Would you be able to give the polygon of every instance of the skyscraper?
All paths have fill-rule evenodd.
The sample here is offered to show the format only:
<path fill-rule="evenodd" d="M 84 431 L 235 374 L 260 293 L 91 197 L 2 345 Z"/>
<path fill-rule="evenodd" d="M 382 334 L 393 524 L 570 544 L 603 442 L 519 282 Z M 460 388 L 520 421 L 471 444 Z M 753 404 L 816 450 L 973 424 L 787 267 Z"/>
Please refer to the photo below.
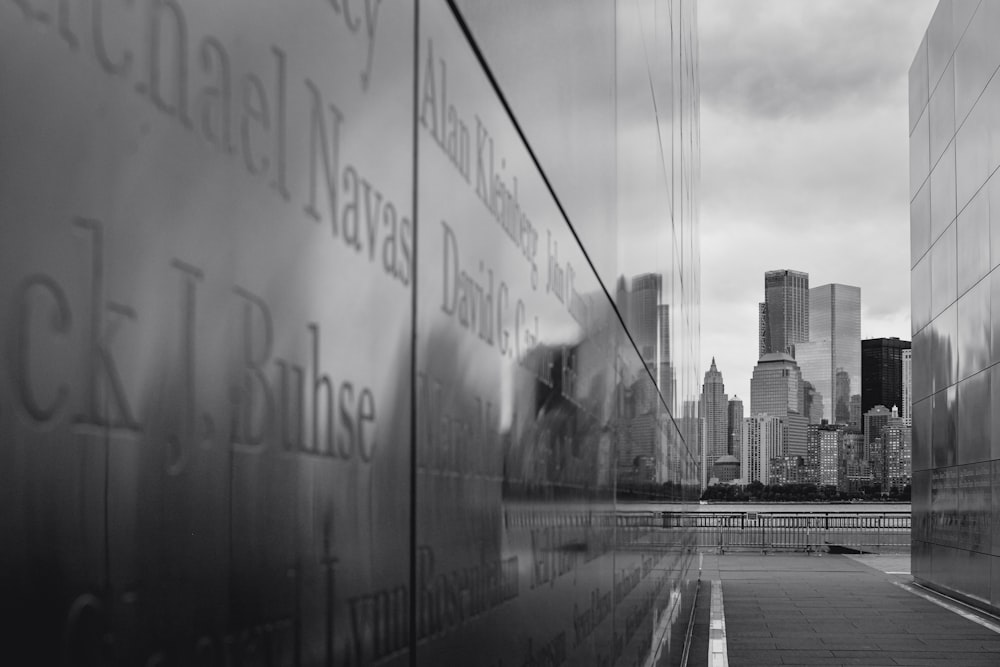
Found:
<path fill-rule="evenodd" d="M 710 368 L 705 375 L 700 405 L 701 415 L 705 422 L 704 460 L 705 484 L 711 475 L 712 468 L 716 460 L 728 453 L 729 430 L 728 425 L 728 398 L 724 391 L 724 385 L 722 376 L 717 367 L 713 356 Z"/>
<path fill-rule="evenodd" d="M 911 347 L 911 342 L 896 338 L 877 338 L 861 340 L 861 373 L 862 377 L 861 392 L 861 412 L 866 412 L 876 405 L 881 405 L 891 408 L 895 406 L 902 410 L 903 396 L 903 352 Z"/>
<path fill-rule="evenodd" d="M 807 273 L 784 269 L 765 272 L 765 301 L 760 309 L 759 340 L 760 357 L 772 352 L 790 353 L 793 345 L 809 340 L 810 324 L 809 278 Z"/>
<path fill-rule="evenodd" d="M 820 353 L 810 346 L 796 346 L 797 358 L 804 348 L 811 348 L 811 355 L 824 355 L 821 360 L 812 359 L 804 379 L 810 382 L 824 396 L 824 418 L 831 423 L 849 424 L 850 420 L 850 402 L 852 394 L 860 394 L 861 381 L 860 324 L 860 288 L 841 284 L 829 284 L 809 289 L 809 343 L 821 348 Z"/>
<path fill-rule="evenodd" d="M 628 312 L 630 330 L 640 354 L 654 376 L 657 372 L 656 363 L 656 349 L 658 338 L 657 334 L 659 313 L 658 307 L 662 280 L 660 273 L 639 274 L 632 278 Z"/>
<path fill-rule="evenodd" d="M 850 417 L 848 424 L 849 428 L 859 430 L 862 428 L 862 419 L 861 398 L 860 394 L 852 394 L 850 398 L 850 407 L 849 411 Z"/>
<path fill-rule="evenodd" d="M 888 424 L 889 420 L 893 415 L 892 411 L 884 406 L 879 405 L 866 412 L 863 416 L 863 423 L 864 441 L 866 450 L 874 439 L 881 437 L 882 429 Z"/>
<path fill-rule="evenodd" d="M 759 340 L 758 355 L 758 359 L 762 357 L 769 352 L 768 346 L 770 338 L 767 317 L 767 306 L 766 302 L 759 302 L 758 313 L 759 321 L 758 336 Z"/>
<path fill-rule="evenodd" d="M 902 388 L 901 386 L 903 399 L 900 408 L 900 415 L 903 419 L 906 426 L 912 427 L 912 349 L 904 349 L 902 352 Z"/>
<path fill-rule="evenodd" d="M 865 457 L 865 450 L 863 437 L 860 432 L 848 431 L 842 431 L 838 460 L 839 471 L 838 478 L 838 490 L 845 492 L 856 492 L 871 484 L 870 468 Z"/>
<path fill-rule="evenodd" d="M 880 468 L 881 478 L 877 480 L 881 485 L 883 493 L 889 493 L 893 488 L 900 492 L 906 485 L 911 483 L 912 466 L 911 447 L 911 428 L 906 426 L 898 411 L 894 409 L 891 416 L 882 430 L 882 464 Z"/>
<path fill-rule="evenodd" d="M 759 414 L 743 419 L 742 439 L 741 476 L 746 482 L 759 481 L 764 484 L 768 484 L 770 480 L 770 462 L 772 458 L 780 457 L 785 449 L 784 438 L 786 429 L 782 419 L 764 414 Z"/>
<path fill-rule="evenodd" d="M 659 389 L 665 403 L 672 414 L 676 413 L 673 401 L 675 394 L 675 379 L 671 360 L 670 337 L 670 304 L 659 304 L 657 308 L 659 327 L 659 364 L 657 381 Z"/>
<path fill-rule="evenodd" d="M 805 387 L 805 394 L 808 404 L 802 408 L 810 424 L 819 424 L 823 420 L 831 421 L 829 409 L 833 396 L 833 390 L 829 378 L 832 355 L 832 343 L 829 339 L 796 343 L 793 349 L 793 355 L 800 369 Z"/>
<path fill-rule="evenodd" d="M 740 460 L 740 446 L 744 409 L 743 402 L 735 395 L 729 400 L 728 407 L 728 427 L 729 431 L 728 444 L 728 453 Z"/>
<path fill-rule="evenodd" d="M 768 353 L 755 366 L 751 380 L 751 414 L 755 416 L 765 414 L 781 419 L 786 430 L 784 445 L 786 450 L 775 455 L 806 456 L 806 430 L 807 420 L 802 411 L 802 383 L 801 374 L 794 358 L 784 353 Z"/>
<path fill-rule="evenodd" d="M 815 482 L 821 486 L 838 485 L 839 457 L 843 427 L 822 424 L 820 425 L 809 425 L 807 433 L 807 460 L 809 467 L 815 471 Z"/>
<path fill-rule="evenodd" d="M 812 384 L 804 379 L 803 382 L 803 415 L 806 417 L 808 424 L 817 424 L 821 423 L 823 416 L 823 403 L 822 396 L 815 389 Z M 803 378 L 805 378 L 805 374 L 803 370 Z"/>

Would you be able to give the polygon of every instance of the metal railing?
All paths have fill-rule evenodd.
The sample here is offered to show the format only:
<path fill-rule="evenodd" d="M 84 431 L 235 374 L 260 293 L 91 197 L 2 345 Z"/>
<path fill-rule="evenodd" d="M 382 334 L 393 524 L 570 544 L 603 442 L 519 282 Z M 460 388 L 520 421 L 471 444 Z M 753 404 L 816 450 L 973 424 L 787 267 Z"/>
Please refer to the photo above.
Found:
<path fill-rule="evenodd" d="M 910 513 L 905 511 L 867 512 L 812 512 L 747 511 L 743 512 L 661 512 L 647 518 L 650 524 L 670 530 L 678 530 L 694 534 L 694 544 L 701 549 L 710 548 L 721 552 L 737 550 L 752 550 L 765 551 L 776 550 L 878 553 L 898 553 L 910 550 Z"/>

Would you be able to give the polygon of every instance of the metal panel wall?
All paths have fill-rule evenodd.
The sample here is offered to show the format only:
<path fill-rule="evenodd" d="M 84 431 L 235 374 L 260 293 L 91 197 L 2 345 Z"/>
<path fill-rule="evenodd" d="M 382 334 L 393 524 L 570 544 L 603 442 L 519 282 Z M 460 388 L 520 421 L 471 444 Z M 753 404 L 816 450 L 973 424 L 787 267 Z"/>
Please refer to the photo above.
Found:
<path fill-rule="evenodd" d="M 996 548 L 1000 451 L 997 425 L 998 386 L 996 314 L 1000 312 L 999 272 L 1000 200 L 993 196 L 1000 187 L 996 169 L 1000 163 L 1000 78 L 994 75 L 1000 62 L 1000 48 L 993 37 L 1000 28 L 1000 4 L 945 0 L 939 3 L 910 71 L 911 244 L 914 380 L 914 436 L 913 573 L 919 580 L 995 610 L 1000 608 L 1000 552 Z"/>
<path fill-rule="evenodd" d="M 695 417 L 698 318 L 696 21 L 690 1 L 564 8 L 557 41 L 544 43 L 544 8 L 511 6 L 503 32 L 489 32 L 494 2 L 316 2 L 287 7 L 261 0 L 203 3 L 180 0 L 14 1 L 0 5 L 0 550 L 4 652 L 32 664 L 134 665 L 670 664 L 678 657 L 695 579 L 688 532 L 663 533 L 626 520 L 632 502 L 682 504 L 698 492 Z M 602 46 L 569 83 L 555 67 L 520 74 L 521 57 L 554 64 L 584 41 Z M 671 68 L 651 74 L 622 37 L 643 29 Z M 521 84 L 554 90 L 593 91 L 555 107 L 535 104 Z M 626 157 L 638 137 L 661 168 L 654 179 Z"/>

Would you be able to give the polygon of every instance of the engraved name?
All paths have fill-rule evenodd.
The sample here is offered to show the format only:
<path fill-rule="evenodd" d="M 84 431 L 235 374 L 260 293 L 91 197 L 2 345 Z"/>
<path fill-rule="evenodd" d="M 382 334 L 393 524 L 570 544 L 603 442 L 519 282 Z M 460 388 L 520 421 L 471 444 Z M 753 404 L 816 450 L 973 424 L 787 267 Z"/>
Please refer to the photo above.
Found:
<path fill-rule="evenodd" d="M 374 183 L 373 179 L 340 153 L 349 124 L 344 114 L 317 82 L 305 75 L 297 87 L 285 51 L 274 44 L 269 47 L 270 71 L 239 71 L 238 66 L 249 59 L 233 60 L 226 42 L 212 34 L 196 35 L 187 11 L 179 0 L 136 0 L 130 1 L 12 0 L 30 27 L 55 36 L 71 53 L 88 59 L 109 77 L 131 87 L 132 91 L 163 117 L 237 163 L 283 203 L 297 202 L 303 219 L 324 225 L 341 246 L 375 264 L 402 286 L 409 285 L 413 270 L 413 218 Z M 349 0 L 330 0 L 330 5 L 351 34 L 363 34 L 367 39 L 368 61 L 361 73 L 361 91 L 367 90 L 379 7 L 377 0 L 365 0 L 363 10 Z"/>
<path fill-rule="evenodd" d="M 257 451 L 274 444 L 288 452 L 331 458 L 371 461 L 376 447 L 376 404 L 373 389 L 349 377 L 337 377 L 321 354 L 321 342 L 331 334 L 314 322 L 303 323 L 299 336 L 306 338 L 308 352 L 301 358 L 279 356 L 274 347 L 275 324 L 270 307 L 262 298 L 237 285 L 230 291 L 238 312 L 235 330 L 239 332 L 230 363 L 230 414 L 210 414 L 199 407 L 198 388 L 205 385 L 198 379 L 199 325 L 197 318 L 199 293 L 211 276 L 191 264 L 175 259 L 164 271 L 173 271 L 180 296 L 177 317 L 181 363 L 176 366 L 184 392 L 182 417 L 164 437 L 170 449 L 168 472 L 179 472 L 195 439 L 215 436 L 221 425 L 229 424 L 222 436 L 241 451 Z M 104 283 L 106 268 L 104 226 L 100 220 L 79 217 L 71 223 L 88 241 L 86 284 L 90 285 L 84 301 L 73 303 L 68 290 L 53 277 L 39 273 L 24 277 L 15 293 L 13 363 L 11 382 L 17 401 L 30 422 L 43 429 L 68 420 L 76 430 L 102 428 L 138 435 L 145 433 L 144 417 L 126 386 L 116 342 L 144 314 L 137 307 L 108 300 Z M 66 346 L 84 346 L 72 352 L 84 361 L 81 376 L 67 370 L 46 392 L 31 361 Z"/>

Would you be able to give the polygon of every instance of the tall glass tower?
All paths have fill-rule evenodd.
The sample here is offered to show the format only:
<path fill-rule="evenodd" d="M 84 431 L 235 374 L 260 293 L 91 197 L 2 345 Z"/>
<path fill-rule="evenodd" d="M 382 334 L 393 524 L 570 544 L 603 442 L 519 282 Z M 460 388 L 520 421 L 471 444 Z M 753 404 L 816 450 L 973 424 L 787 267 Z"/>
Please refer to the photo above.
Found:
<path fill-rule="evenodd" d="M 772 352 L 788 353 L 794 344 L 809 340 L 810 324 L 810 315 L 809 282 L 807 273 L 784 269 L 765 272 L 765 300 L 760 308 L 760 357 Z"/>
<path fill-rule="evenodd" d="M 824 358 L 822 366 L 805 377 L 824 398 L 824 418 L 833 423 L 849 424 L 851 396 L 861 392 L 860 287 L 838 284 L 827 284 L 809 290 L 810 311 L 809 342 L 814 343 L 829 341 L 828 361 Z"/>

